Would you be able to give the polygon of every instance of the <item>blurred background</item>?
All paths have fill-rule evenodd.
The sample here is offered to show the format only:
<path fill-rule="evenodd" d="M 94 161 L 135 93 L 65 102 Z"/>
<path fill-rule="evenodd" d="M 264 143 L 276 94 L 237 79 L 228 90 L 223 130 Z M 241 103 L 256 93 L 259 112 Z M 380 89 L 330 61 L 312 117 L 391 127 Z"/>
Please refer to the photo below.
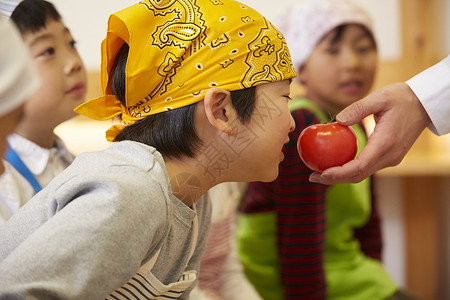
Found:
<path fill-rule="evenodd" d="M 427 300 L 450 299 L 450 135 L 436 137 L 426 129 L 405 159 L 400 165 L 379 172 L 377 185 L 380 209 L 383 219 L 384 249 L 384 264 L 391 275 L 399 284 Z M 374 24 L 380 62 L 374 89 L 392 82 L 404 81 L 447 56 L 450 52 L 450 0 L 352 0 L 367 10 L 372 17 Z M 77 46 L 88 71 L 89 83 L 87 100 L 101 95 L 100 84 L 100 44 L 105 36 L 108 16 L 112 13 L 139 1 L 136 0 L 120 0 L 98 1 L 79 0 L 75 1 L 49 0 L 54 3 L 77 41 Z M 104 136 L 105 130 L 111 126 L 111 122 L 92 121 L 82 117 L 77 117 L 60 125 L 57 129 L 57 133 L 65 142 L 70 150 L 77 154 L 82 152 L 99 150 L 108 146 Z M 240 0 L 264 14 L 269 20 L 278 16 L 282 10 L 291 4 L 303 0 Z M 373 119 L 367 118 L 366 124 L 373 129 Z M 294 85 L 292 93 L 301 93 L 301 89 Z"/>

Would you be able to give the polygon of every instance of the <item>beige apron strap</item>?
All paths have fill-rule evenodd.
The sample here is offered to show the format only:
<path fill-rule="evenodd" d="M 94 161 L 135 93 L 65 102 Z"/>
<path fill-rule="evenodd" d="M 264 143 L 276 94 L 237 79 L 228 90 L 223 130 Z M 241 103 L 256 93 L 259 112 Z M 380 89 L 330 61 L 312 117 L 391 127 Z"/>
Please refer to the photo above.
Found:
<path fill-rule="evenodd" d="M 196 214 L 193 220 L 193 236 L 190 250 L 188 262 L 191 259 L 195 251 L 197 244 L 199 232 L 198 218 Z M 196 211 L 195 202 L 193 206 L 194 211 Z"/>
<path fill-rule="evenodd" d="M 155 255 L 150 258 L 145 264 L 141 266 L 140 270 L 150 271 L 152 269 L 156 262 L 161 251 L 161 246 L 156 253 L 155 254 Z"/>

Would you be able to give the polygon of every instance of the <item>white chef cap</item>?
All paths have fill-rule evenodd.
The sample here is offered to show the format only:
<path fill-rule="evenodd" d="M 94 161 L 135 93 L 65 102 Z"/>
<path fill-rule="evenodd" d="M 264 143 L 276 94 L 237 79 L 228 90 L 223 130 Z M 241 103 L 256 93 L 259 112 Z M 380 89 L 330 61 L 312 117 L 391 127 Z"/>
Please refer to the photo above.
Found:
<path fill-rule="evenodd" d="M 37 89 L 40 83 L 39 77 L 28 50 L 24 44 L 20 34 L 15 25 L 10 21 L 3 18 L 0 18 L 0 104 L 0 117 L 11 111 L 23 103 L 30 94 Z"/>
<path fill-rule="evenodd" d="M 358 24 L 363 26 L 369 30 L 373 35 L 372 21 L 366 12 L 361 8 L 352 2 L 345 0 L 310 0 L 305 2 L 301 2 L 287 8 L 274 23 L 277 28 L 283 33 L 291 53 L 293 64 L 296 70 L 306 61 L 315 47 L 326 34 L 338 26 L 346 24 Z"/>

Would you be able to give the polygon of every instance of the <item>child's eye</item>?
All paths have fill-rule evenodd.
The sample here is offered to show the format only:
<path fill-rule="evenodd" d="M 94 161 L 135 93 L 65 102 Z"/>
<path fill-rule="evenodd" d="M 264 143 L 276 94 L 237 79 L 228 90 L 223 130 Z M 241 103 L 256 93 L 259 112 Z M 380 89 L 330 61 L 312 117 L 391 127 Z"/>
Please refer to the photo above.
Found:
<path fill-rule="evenodd" d="M 54 54 L 55 53 L 55 49 L 53 48 L 49 48 L 47 49 L 40 54 L 42 56 L 49 56 Z"/>
<path fill-rule="evenodd" d="M 368 51 L 369 49 L 369 47 L 364 47 L 366 46 L 362 47 L 358 47 L 357 50 L 359 53 L 364 53 Z"/>
<path fill-rule="evenodd" d="M 372 49 L 372 47 L 370 46 L 365 46 L 363 47 L 358 47 L 357 49 L 358 53 L 363 54 L 370 52 Z"/>
<path fill-rule="evenodd" d="M 334 47 L 327 47 L 325 51 L 329 54 L 331 55 L 335 55 L 339 53 L 339 49 L 338 49 Z"/>
<path fill-rule="evenodd" d="M 288 102 L 292 100 L 293 99 L 289 96 L 285 96 L 283 97 L 287 98 Z"/>
<path fill-rule="evenodd" d="M 73 40 L 69 43 L 69 44 L 71 48 L 74 48 L 75 50 L 77 42 Z"/>

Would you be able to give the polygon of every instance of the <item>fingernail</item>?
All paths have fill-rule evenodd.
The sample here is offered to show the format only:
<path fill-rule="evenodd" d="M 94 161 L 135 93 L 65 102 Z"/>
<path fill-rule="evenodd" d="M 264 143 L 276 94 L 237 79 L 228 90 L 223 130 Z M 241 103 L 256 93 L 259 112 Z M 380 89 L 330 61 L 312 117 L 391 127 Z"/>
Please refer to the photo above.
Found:
<path fill-rule="evenodd" d="M 335 178 L 334 173 L 327 170 L 325 170 L 321 175 L 322 178 L 329 180 L 334 180 Z"/>
<path fill-rule="evenodd" d="M 316 173 L 314 173 L 310 175 L 309 180 L 310 182 L 317 183 L 321 183 L 321 178 L 320 174 Z"/>
<path fill-rule="evenodd" d="M 341 112 L 337 114 L 336 119 L 337 120 L 340 122 L 345 123 L 349 121 L 351 117 L 349 113 L 345 111 L 341 111 Z"/>

